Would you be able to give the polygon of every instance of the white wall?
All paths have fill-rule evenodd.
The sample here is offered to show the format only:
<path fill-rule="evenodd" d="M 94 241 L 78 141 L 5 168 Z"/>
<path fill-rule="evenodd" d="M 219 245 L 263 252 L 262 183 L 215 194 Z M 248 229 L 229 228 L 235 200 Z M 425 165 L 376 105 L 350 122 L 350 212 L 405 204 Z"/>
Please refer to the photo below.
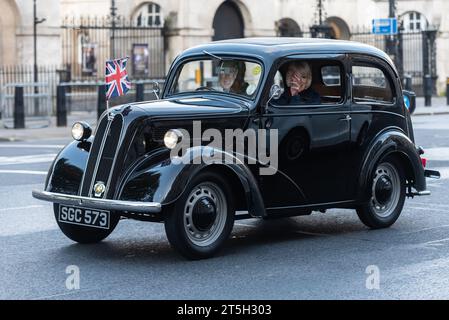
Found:
<path fill-rule="evenodd" d="M 37 18 L 46 18 L 46 21 L 38 25 L 37 30 L 37 56 L 39 65 L 51 64 L 52 65 L 60 65 L 61 61 L 60 24 L 60 0 L 37 0 Z M 21 17 L 21 24 L 17 29 L 17 63 L 22 64 L 33 64 L 33 1 L 29 0 L 15 0 L 19 9 Z"/>

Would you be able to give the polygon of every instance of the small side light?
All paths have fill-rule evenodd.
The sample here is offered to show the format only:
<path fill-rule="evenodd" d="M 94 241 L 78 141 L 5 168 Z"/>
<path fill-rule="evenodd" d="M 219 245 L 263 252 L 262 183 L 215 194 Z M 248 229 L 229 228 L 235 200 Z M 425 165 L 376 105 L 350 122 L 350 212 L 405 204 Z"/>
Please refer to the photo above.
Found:
<path fill-rule="evenodd" d="M 73 139 L 77 140 L 78 141 L 84 141 L 88 139 L 91 135 L 92 134 L 92 130 L 88 123 L 87 123 L 83 121 L 79 121 L 74 123 L 71 131 Z"/>
<path fill-rule="evenodd" d="M 178 130 L 174 129 L 171 129 L 165 133 L 164 138 L 164 143 L 167 148 L 171 149 L 175 148 L 177 144 L 181 141 L 183 137 L 182 133 Z"/>

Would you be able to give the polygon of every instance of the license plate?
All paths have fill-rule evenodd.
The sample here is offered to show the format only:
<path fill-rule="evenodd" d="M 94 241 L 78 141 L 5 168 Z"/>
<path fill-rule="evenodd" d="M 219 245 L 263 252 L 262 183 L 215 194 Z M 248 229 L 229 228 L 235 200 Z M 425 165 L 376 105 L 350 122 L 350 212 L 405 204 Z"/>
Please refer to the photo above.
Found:
<path fill-rule="evenodd" d="M 110 225 L 110 211 L 77 207 L 61 205 L 59 205 L 59 211 L 58 220 L 59 222 L 72 224 L 91 227 L 105 229 L 109 229 Z"/>

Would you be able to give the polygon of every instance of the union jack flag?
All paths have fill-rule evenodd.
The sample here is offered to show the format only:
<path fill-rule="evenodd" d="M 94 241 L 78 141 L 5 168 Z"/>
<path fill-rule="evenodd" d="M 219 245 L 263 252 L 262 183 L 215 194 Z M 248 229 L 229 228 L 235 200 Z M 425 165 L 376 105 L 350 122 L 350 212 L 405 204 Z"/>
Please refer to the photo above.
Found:
<path fill-rule="evenodd" d="M 128 75 L 126 70 L 126 66 L 128 58 L 118 59 L 110 60 L 106 61 L 106 75 L 105 80 L 107 88 L 106 91 L 106 99 L 108 100 L 112 98 L 124 95 L 131 87 L 131 83 L 129 82 Z"/>

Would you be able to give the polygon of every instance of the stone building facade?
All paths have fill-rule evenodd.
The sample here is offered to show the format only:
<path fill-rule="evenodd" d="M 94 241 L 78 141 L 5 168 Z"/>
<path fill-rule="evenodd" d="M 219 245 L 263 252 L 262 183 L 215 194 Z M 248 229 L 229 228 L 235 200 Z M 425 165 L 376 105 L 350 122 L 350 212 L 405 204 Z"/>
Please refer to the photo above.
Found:
<path fill-rule="evenodd" d="M 299 36 L 318 20 L 315 0 L 195 0 L 116 0 L 117 15 L 135 21 L 137 25 L 154 26 L 166 26 L 166 61 L 167 65 L 184 49 L 197 44 L 230 37 L 275 36 L 281 34 Z M 47 20 L 38 26 L 38 62 L 42 64 L 49 63 L 56 64 L 61 62 L 61 43 L 59 27 L 64 16 L 104 16 L 110 13 L 111 0 L 37 0 L 39 17 Z M 437 58 L 438 87 L 440 94 L 444 89 L 449 70 L 449 0 L 397 0 L 397 13 L 405 29 L 416 32 L 430 28 L 438 29 L 436 42 Z M 32 63 L 32 0 L 0 0 L 3 15 L 0 18 L 0 57 L 3 64 Z M 323 18 L 331 25 L 334 38 L 349 39 L 356 28 L 363 27 L 369 28 L 373 18 L 383 18 L 388 16 L 389 0 L 324 0 Z"/>

